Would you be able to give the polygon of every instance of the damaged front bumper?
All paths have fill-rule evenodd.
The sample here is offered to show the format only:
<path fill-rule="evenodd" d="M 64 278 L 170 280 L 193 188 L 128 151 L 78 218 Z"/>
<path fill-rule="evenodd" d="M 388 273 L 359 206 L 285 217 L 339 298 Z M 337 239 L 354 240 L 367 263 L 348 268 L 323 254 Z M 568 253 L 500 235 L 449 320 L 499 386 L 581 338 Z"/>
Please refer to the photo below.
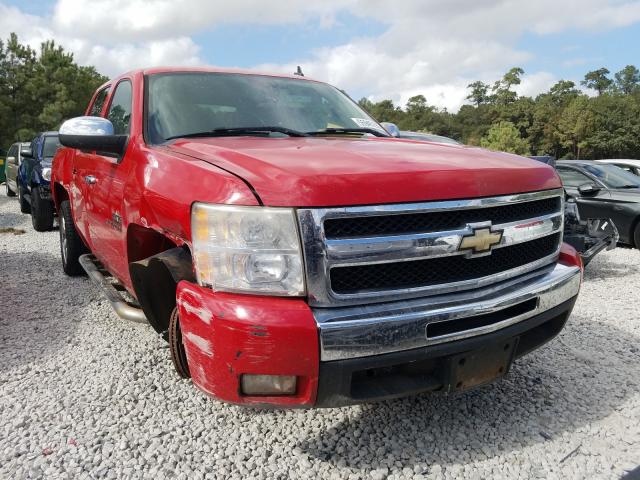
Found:
<path fill-rule="evenodd" d="M 581 270 L 574 261 L 570 264 L 559 263 L 519 279 L 483 289 L 432 298 L 356 307 L 311 309 L 303 299 L 266 297 L 216 292 L 185 281 L 178 284 L 178 304 L 183 339 L 193 383 L 207 393 L 224 401 L 241 404 L 289 407 L 332 407 L 398 397 L 422 392 L 463 390 L 487 383 L 507 373 L 513 360 L 538 347 L 560 332 L 568 317 L 580 287 Z M 298 379 L 295 394 L 276 396 L 243 395 L 241 378 L 244 374 L 294 376 Z"/>
<path fill-rule="evenodd" d="M 563 241 L 574 247 L 581 257 L 585 266 L 599 253 L 604 250 L 610 250 L 616 247 L 619 240 L 619 233 L 613 222 L 609 219 L 587 219 L 586 221 L 581 219 L 575 201 L 568 200 L 565 204 L 565 220 Z"/>

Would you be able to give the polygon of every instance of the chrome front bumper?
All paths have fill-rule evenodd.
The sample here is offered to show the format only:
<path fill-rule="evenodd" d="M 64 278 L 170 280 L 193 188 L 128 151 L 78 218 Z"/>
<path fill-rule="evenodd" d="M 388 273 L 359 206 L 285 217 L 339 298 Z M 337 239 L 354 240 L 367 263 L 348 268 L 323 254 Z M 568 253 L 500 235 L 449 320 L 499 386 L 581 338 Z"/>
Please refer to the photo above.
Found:
<path fill-rule="evenodd" d="M 331 308 L 314 308 L 313 312 L 320 332 L 321 361 L 330 361 L 377 355 L 422 347 L 462 339 L 495 331 L 542 313 L 576 296 L 580 287 L 581 277 L 580 268 L 556 264 L 524 276 L 476 290 L 402 301 L 353 307 Z M 456 328 L 455 320 L 465 321 L 471 328 Z M 454 331 L 446 334 L 427 335 L 428 328 L 435 332 Z M 447 321 L 447 328 L 433 328 L 433 326 L 444 326 Z M 516 312 L 514 316 L 504 317 L 510 312 Z M 478 326 L 473 326 L 475 319 Z"/>

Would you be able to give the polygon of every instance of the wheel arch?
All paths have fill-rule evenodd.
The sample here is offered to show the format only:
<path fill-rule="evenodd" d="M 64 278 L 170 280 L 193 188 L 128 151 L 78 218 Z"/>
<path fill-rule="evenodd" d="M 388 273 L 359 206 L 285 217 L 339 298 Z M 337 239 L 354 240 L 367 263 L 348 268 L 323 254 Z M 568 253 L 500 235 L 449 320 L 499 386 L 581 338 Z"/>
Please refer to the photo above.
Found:
<path fill-rule="evenodd" d="M 137 225 L 130 225 L 127 231 L 127 252 L 131 282 L 137 298 L 150 324 L 159 333 L 164 334 L 168 331 L 171 314 L 176 304 L 176 294 L 177 284 L 182 280 L 195 281 L 191 252 L 186 244 L 179 246 L 171 239 L 155 230 Z"/>
<path fill-rule="evenodd" d="M 59 211 L 61 203 L 66 200 L 70 200 L 69 194 L 62 184 L 58 182 L 53 184 L 52 193 L 53 200 L 56 211 Z"/>
<path fill-rule="evenodd" d="M 636 232 L 639 227 L 640 229 L 640 215 L 637 215 L 636 217 L 631 224 L 631 226 L 629 236 L 630 243 L 634 247 L 640 249 L 640 245 L 636 238 Z"/>

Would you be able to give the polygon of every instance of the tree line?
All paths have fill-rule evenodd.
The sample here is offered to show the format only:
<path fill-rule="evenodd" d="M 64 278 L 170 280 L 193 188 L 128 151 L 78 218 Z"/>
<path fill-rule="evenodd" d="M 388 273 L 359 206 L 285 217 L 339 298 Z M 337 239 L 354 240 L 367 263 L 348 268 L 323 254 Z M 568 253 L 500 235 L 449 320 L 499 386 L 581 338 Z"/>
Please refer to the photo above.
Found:
<path fill-rule="evenodd" d="M 608 69 L 602 68 L 588 72 L 580 83 L 589 93 L 582 92 L 574 82 L 561 79 L 547 91 L 535 97 L 519 96 L 514 88 L 521 83 L 524 70 L 518 67 L 510 69 L 503 77 L 492 84 L 476 81 L 468 85 L 468 104 L 463 105 L 456 114 L 431 106 L 423 94 L 410 97 L 403 109 L 389 100 L 373 102 L 363 97 L 358 103 L 378 120 L 396 123 L 401 130 L 425 131 L 454 138 L 466 144 L 525 155 L 552 155 L 558 158 L 588 159 L 605 158 L 640 158 L 640 71 L 633 65 L 629 65 L 612 75 Z"/>
<path fill-rule="evenodd" d="M 12 143 L 19 141 L 29 141 L 35 137 L 38 132 L 58 129 L 59 125 L 66 119 L 83 114 L 93 93 L 107 78 L 97 72 L 94 67 L 80 66 L 74 62 L 73 55 L 51 40 L 41 44 L 39 51 L 20 43 L 16 34 L 12 32 L 6 41 L 0 40 L 0 155 L 4 155 Z"/>
<path fill-rule="evenodd" d="M 522 82 L 523 68 L 514 67 L 492 84 L 476 81 L 468 85 L 468 102 L 456 114 L 430 105 L 424 95 L 412 96 L 403 108 L 388 100 L 376 102 L 363 98 L 358 103 L 380 121 L 395 122 L 402 130 L 425 131 L 454 138 L 466 144 L 521 154 L 553 155 L 557 158 L 640 158 L 640 73 L 635 66 L 629 65 L 613 75 L 605 68 L 588 72 L 580 84 L 592 94 L 586 94 L 572 81 L 560 80 L 547 91 L 535 97 L 519 96 L 514 88 Z M 0 40 L 0 150 L 5 152 L 14 141 L 30 141 L 39 131 L 56 130 L 64 119 L 82 115 L 94 91 L 108 79 L 93 67 L 76 65 L 72 55 L 52 40 L 42 43 L 38 51 L 20 43 L 16 34 L 12 33 L 6 41 Z"/>

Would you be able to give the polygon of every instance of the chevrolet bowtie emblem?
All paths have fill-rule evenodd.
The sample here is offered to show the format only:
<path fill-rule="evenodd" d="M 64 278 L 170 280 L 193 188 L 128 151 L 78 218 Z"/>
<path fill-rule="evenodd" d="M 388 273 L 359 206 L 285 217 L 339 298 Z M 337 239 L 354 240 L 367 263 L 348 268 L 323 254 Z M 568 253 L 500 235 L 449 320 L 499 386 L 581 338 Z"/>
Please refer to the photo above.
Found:
<path fill-rule="evenodd" d="M 476 254 L 490 252 L 493 246 L 497 245 L 502 241 L 503 230 L 496 231 L 492 231 L 490 227 L 485 228 L 480 228 L 474 229 L 472 234 L 463 237 L 458 250 L 462 251 L 471 250 L 471 253 Z"/>

